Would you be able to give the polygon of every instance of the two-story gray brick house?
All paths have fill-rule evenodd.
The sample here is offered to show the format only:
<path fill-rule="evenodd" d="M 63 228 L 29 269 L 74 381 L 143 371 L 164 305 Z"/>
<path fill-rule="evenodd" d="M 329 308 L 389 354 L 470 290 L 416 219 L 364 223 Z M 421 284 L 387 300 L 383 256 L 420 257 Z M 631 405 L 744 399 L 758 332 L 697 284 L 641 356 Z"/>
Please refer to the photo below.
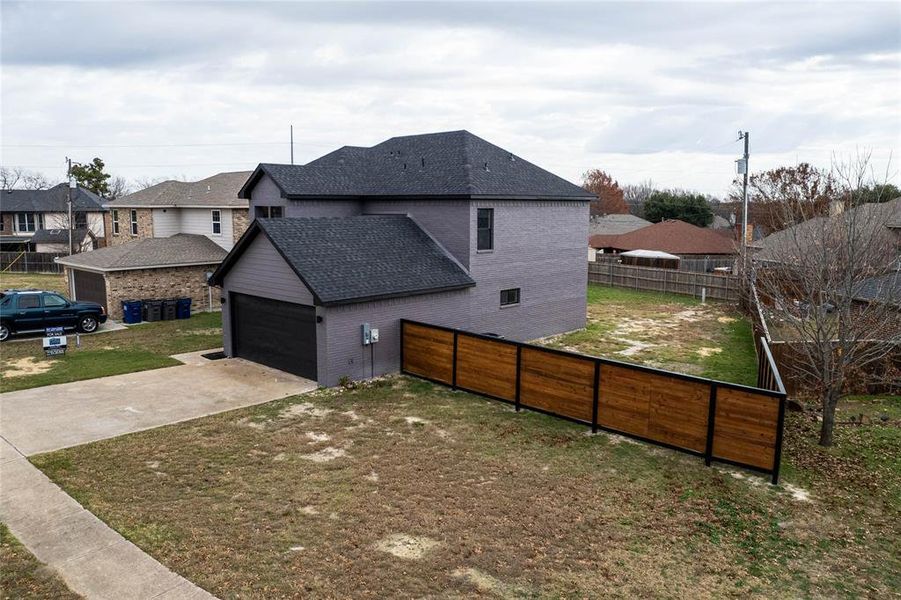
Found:
<path fill-rule="evenodd" d="M 222 288 L 225 353 L 244 357 L 332 385 L 344 377 L 359 379 L 399 369 L 399 320 L 405 318 L 526 340 L 585 327 L 587 285 L 584 244 L 588 233 L 588 209 L 592 194 L 467 131 L 395 137 L 370 148 L 344 147 L 302 166 L 259 164 L 239 194 L 249 200 L 253 222 L 212 278 Z M 364 347 L 361 330 L 363 323 L 380 330 L 379 342 Z"/>

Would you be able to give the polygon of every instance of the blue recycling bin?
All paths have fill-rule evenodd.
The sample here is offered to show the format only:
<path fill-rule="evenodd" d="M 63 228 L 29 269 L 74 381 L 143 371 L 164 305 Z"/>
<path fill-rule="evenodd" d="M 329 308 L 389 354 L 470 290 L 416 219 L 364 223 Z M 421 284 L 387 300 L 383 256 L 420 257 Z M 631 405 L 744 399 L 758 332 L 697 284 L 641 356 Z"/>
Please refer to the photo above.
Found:
<path fill-rule="evenodd" d="M 178 298 L 176 306 L 176 319 L 186 319 L 190 318 L 191 314 L 191 308 L 192 298 Z"/>
<path fill-rule="evenodd" d="M 131 324 L 140 323 L 142 320 L 142 301 L 138 300 L 129 300 L 127 301 L 122 301 L 123 322 L 127 324 Z"/>

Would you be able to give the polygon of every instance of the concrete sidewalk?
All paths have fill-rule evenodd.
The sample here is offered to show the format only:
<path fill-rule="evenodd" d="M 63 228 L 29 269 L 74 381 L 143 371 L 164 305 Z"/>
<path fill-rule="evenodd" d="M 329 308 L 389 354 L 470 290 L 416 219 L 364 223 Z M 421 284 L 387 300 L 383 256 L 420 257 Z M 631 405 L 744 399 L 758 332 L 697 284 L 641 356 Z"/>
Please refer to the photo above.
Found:
<path fill-rule="evenodd" d="M 211 599 L 215 597 L 165 567 L 102 522 L 59 488 L 4 439 L 0 440 L 0 519 L 10 530 L 38 559 L 53 568 L 73 591 L 89 599 L 119 600 L 132 599 Z"/>

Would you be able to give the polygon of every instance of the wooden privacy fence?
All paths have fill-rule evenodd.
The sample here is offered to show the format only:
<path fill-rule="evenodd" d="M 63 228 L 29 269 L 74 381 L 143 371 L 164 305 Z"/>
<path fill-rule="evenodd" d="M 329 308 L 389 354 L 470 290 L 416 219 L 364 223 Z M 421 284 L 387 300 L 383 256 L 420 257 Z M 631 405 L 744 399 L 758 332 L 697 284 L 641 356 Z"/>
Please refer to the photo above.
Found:
<path fill-rule="evenodd" d="M 0 253 L 0 272 L 50 273 L 62 273 L 62 266 L 55 262 L 56 257 L 67 256 L 63 253 L 45 253 L 39 252 L 5 251 Z"/>
<path fill-rule="evenodd" d="M 772 374 L 758 380 L 769 387 L 756 388 L 511 341 L 420 322 L 401 320 L 401 372 L 516 405 L 516 410 L 526 408 L 606 430 L 703 457 L 707 465 L 716 461 L 743 467 L 771 475 L 773 484 L 778 482 L 786 398 L 775 364 L 767 363 Z"/>
<path fill-rule="evenodd" d="M 588 281 L 592 283 L 634 289 L 682 294 L 700 297 L 704 289 L 707 298 L 732 301 L 739 299 L 739 288 L 737 276 L 697 273 L 677 270 L 618 264 L 611 262 L 588 262 Z"/>

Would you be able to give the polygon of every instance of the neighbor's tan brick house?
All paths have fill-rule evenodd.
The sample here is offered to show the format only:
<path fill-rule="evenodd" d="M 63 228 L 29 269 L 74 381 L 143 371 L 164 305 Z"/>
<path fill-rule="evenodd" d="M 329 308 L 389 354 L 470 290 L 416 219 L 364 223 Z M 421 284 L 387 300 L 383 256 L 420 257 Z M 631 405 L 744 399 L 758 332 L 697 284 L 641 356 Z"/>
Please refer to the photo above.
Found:
<path fill-rule="evenodd" d="M 249 219 L 249 201 L 238 197 L 238 192 L 249 177 L 250 172 L 225 172 L 196 182 L 166 181 L 109 202 L 104 205 L 109 211 L 105 214 L 109 245 L 117 245 L 151 237 L 166 238 L 178 233 L 204 235 L 226 250 L 230 250 L 248 227 Z"/>
<path fill-rule="evenodd" d="M 63 265 L 68 288 L 75 299 L 97 302 L 104 306 L 111 319 L 122 319 L 122 300 L 191 298 L 193 311 L 219 309 L 219 291 L 207 285 L 207 274 L 214 271 L 226 255 L 225 250 L 205 236 L 193 234 L 177 234 L 168 238 L 148 238 L 61 258 L 56 261 Z"/>

